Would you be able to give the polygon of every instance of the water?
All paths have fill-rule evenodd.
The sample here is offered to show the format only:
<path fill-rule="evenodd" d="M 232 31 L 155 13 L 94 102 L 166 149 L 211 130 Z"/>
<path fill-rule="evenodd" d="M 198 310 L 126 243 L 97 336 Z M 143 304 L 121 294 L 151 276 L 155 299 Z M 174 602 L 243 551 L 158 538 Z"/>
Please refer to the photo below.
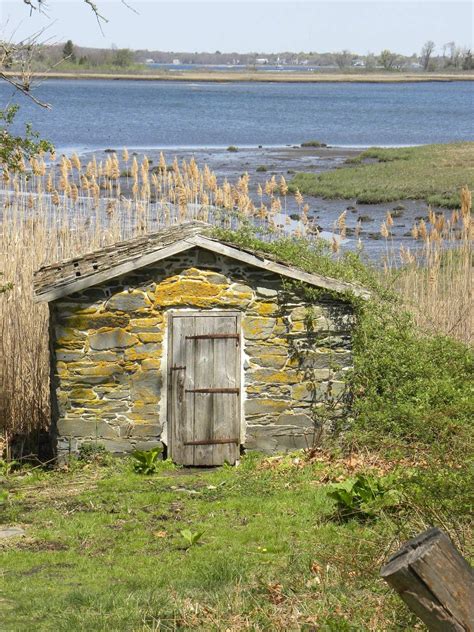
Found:
<path fill-rule="evenodd" d="M 47 80 L 37 87 L 35 96 L 54 105 L 51 111 L 42 110 L 24 97 L 19 98 L 22 105 L 15 130 L 20 132 L 25 121 L 31 121 L 42 137 L 50 139 L 62 151 L 129 147 L 134 148 L 166 147 L 181 148 L 224 147 L 235 145 L 240 147 L 281 146 L 316 140 L 338 146 L 409 145 L 474 139 L 474 82 L 371 84 L 210 83 L 142 81 L 80 80 Z M 0 103 L 4 104 L 12 97 L 12 88 L 0 82 Z"/>

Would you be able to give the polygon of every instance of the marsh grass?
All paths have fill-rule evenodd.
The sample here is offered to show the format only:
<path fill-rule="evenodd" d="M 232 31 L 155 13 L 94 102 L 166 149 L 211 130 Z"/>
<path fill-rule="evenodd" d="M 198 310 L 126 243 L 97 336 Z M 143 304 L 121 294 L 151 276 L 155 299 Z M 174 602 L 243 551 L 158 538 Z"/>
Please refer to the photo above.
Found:
<path fill-rule="evenodd" d="M 296 174 L 290 185 L 292 192 L 298 188 L 303 194 L 323 197 L 327 199 L 355 199 L 360 203 L 382 203 L 409 199 L 424 200 L 433 206 L 459 209 L 461 188 L 466 185 L 472 190 L 474 186 L 474 142 L 455 143 L 392 149 L 372 148 L 349 160 L 340 168 L 320 174 L 300 173 Z"/>

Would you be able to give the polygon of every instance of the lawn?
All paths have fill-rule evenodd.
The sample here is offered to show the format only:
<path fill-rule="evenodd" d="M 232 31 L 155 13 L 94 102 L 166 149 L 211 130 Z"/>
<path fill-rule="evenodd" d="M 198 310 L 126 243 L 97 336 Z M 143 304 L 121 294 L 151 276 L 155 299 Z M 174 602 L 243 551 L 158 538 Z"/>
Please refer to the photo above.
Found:
<path fill-rule="evenodd" d="M 470 189 L 474 189 L 474 142 L 455 143 L 391 149 L 372 148 L 365 151 L 355 158 L 350 159 L 340 168 L 320 174 L 306 173 L 297 173 L 291 183 L 290 190 L 295 191 L 299 189 L 301 193 L 331 199 L 355 199 L 360 203 L 382 203 L 408 199 L 423 200 L 434 206 L 453 208 L 459 207 L 461 186 L 467 185 Z"/>
<path fill-rule="evenodd" d="M 404 531 L 388 515 L 372 521 L 335 520 L 333 502 L 326 495 L 328 481 L 345 477 L 355 466 L 350 459 L 315 458 L 305 463 L 301 455 L 278 460 L 249 455 L 238 468 L 226 467 L 210 471 L 182 470 L 167 467 L 151 477 L 134 473 L 128 460 L 101 466 L 93 464 L 60 471 L 10 475 L 7 482 L 10 492 L 2 522 L 23 526 L 27 536 L 4 541 L 2 556 L 4 574 L 2 603 L 2 631 L 136 630 L 403 630 L 424 629 L 378 575 L 382 562 L 416 526 Z M 198 543 L 186 549 L 181 529 L 204 533 Z"/>

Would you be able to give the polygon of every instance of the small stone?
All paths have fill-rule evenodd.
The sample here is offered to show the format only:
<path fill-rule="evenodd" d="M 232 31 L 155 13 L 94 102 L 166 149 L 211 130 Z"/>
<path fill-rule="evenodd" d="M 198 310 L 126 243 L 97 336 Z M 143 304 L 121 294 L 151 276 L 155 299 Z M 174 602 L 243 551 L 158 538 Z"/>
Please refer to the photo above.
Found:
<path fill-rule="evenodd" d="M 271 384 L 290 384 L 297 383 L 300 379 L 296 371 L 292 370 L 283 370 L 277 371 L 270 369 L 263 368 L 252 371 L 250 379 L 252 379 L 258 382 L 263 382 Z"/>
<path fill-rule="evenodd" d="M 22 528 L 16 527 L 8 527 L 0 529 L 0 539 L 5 539 L 9 538 L 22 537 L 26 535 L 26 533 Z"/>
<path fill-rule="evenodd" d="M 277 290 L 271 288 L 260 286 L 259 285 L 256 289 L 257 294 L 261 296 L 268 297 L 277 297 L 278 293 Z"/>
<path fill-rule="evenodd" d="M 126 436 L 124 433 L 123 435 L 131 438 L 154 437 L 158 438 L 161 434 L 162 430 L 161 425 L 157 424 L 140 423 L 136 423 L 126 429 Z M 121 429 L 121 434 L 123 433 L 123 429 Z"/>
<path fill-rule="evenodd" d="M 158 343 L 140 343 L 126 350 L 124 355 L 126 360 L 135 362 L 137 361 L 149 359 L 161 360 L 162 352 L 162 345 Z"/>
<path fill-rule="evenodd" d="M 271 413 L 278 413 L 288 409 L 289 402 L 283 400 L 260 398 L 253 398 L 245 400 L 244 405 L 245 415 L 255 415 Z"/>
<path fill-rule="evenodd" d="M 107 310 L 115 311 L 130 312 L 147 309 L 152 305 L 145 293 L 134 289 L 132 292 L 122 292 L 114 295 L 107 301 L 106 306 Z"/>
<path fill-rule="evenodd" d="M 159 402 L 162 386 L 161 372 L 157 371 L 140 371 L 131 376 L 131 397 L 133 401 L 141 401 L 144 403 L 155 403 Z"/>
<path fill-rule="evenodd" d="M 137 337 L 121 329 L 107 329 L 96 333 L 89 337 L 89 343 L 91 348 L 97 350 L 104 350 L 118 348 L 127 348 L 135 345 L 138 341 Z"/>
<path fill-rule="evenodd" d="M 303 414 L 290 414 L 286 413 L 279 416 L 276 423 L 289 426 L 306 427 L 313 427 L 314 423 L 310 416 Z"/>
<path fill-rule="evenodd" d="M 285 365 L 288 359 L 286 355 L 261 354 L 260 356 L 255 357 L 251 357 L 251 362 L 261 367 L 268 367 L 276 369 L 282 369 Z"/>
<path fill-rule="evenodd" d="M 275 327 L 276 321 L 274 318 L 256 317 L 251 317 L 245 316 L 243 319 L 243 328 L 245 339 L 250 340 L 265 340 L 269 338 Z"/>

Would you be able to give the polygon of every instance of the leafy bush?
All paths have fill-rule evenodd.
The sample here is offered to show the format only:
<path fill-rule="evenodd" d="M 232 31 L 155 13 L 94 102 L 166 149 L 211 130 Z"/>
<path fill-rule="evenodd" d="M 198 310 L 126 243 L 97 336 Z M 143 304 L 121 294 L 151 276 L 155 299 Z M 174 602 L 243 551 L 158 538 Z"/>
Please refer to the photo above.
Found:
<path fill-rule="evenodd" d="M 336 508 L 338 516 L 343 519 L 347 519 L 353 517 L 362 517 L 360 518 L 376 517 L 382 510 L 395 507 L 401 501 L 401 493 L 398 489 L 391 487 L 391 482 L 387 479 L 378 478 L 360 473 L 358 473 L 355 477 L 346 479 L 339 483 L 332 484 L 327 493 L 328 497 L 336 501 Z"/>
<path fill-rule="evenodd" d="M 134 460 L 133 467 L 134 471 L 141 474 L 148 475 L 156 473 L 159 468 L 159 458 L 163 450 L 162 446 L 158 446 L 148 451 L 140 450 L 135 451 L 132 456 Z"/>
<path fill-rule="evenodd" d="M 409 315 L 403 312 L 400 305 L 377 302 L 361 307 L 358 325 L 354 334 L 354 368 L 351 378 L 351 389 L 354 395 L 353 406 L 355 417 L 349 438 L 372 447 L 380 447 L 383 443 L 396 444 L 404 450 L 413 451 L 414 444 L 425 447 L 433 455 L 462 460 L 472 439 L 471 421 L 474 415 L 473 381 L 474 355 L 467 346 L 443 336 L 425 337 L 416 330 Z"/>

